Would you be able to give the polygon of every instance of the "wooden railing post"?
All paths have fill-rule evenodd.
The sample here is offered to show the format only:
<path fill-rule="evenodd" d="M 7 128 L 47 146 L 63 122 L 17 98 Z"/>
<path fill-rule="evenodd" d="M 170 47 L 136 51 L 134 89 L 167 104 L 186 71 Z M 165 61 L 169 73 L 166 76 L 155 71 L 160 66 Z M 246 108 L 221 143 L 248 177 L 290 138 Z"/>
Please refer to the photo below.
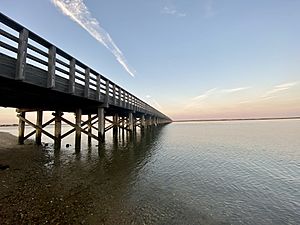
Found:
<path fill-rule="evenodd" d="M 48 54 L 48 75 L 47 84 L 47 88 L 54 88 L 55 86 L 55 70 L 56 54 L 56 48 L 55 46 L 51 46 L 49 49 Z"/>
<path fill-rule="evenodd" d="M 109 80 L 106 80 L 106 93 L 105 102 L 108 107 L 109 99 Z"/>
<path fill-rule="evenodd" d="M 75 94 L 75 65 L 76 61 L 73 57 L 70 61 L 69 76 L 69 93 L 71 94 Z"/>
<path fill-rule="evenodd" d="M 89 98 L 89 94 L 90 88 L 89 89 L 90 79 L 90 68 L 87 67 L 85 70 L 85 83 L 84 96 L 85 98 Z"/>
<path fill-rule="evenodd" d="M 132 109 L 131 104 L 131 96 L 132 95 L 128 94 L 128 102 L 129 106 L 128 104 L 129 109 Z"/>
<path fill-rule="evenodd" d="M 116 86 L 117 85 L 113 84 L 113 104 L 116 105 Z"/>
<path fill-rule="evenodd" d="M 133 103 L 134 111 L 137 111 L 137 102 L 135 97 L 134 96 Z"/>
<path fill-rule="evenodd" d="M 126 108 L 129 108 L 129 97 L 128 92 L 124 92 L 126 93 Z"/>
<path fill-rule="evenodd" d="M 126 99 L 125 92 L 126 91 L 122 90 L 123 100 L 122 107 L 126 108 L 124 107 L 126 107 L 126 102 L 125 101 Z"/>
<path fill-rule="evenodd" d="M 101 75 L 97 75 L 97 81 L 96 94 L 96 98 L 99 102 L 101 99 Z"/>
<path fill-rule="evenodd" d="M 24 28 L 20 31 L 19 36 L 18 49 L 16 67 L 16 72 L 15 79 L 18 80 L 24 80 L 25 78 L 25 70 L 26 64 L 27 50 L 29 31 L 26 29 Z"/>
<path fill-rule="evenodd" d="M 121 106 L 121 89 L 122 88 L 118 87 L 119 99 L 119 106 Z"/>

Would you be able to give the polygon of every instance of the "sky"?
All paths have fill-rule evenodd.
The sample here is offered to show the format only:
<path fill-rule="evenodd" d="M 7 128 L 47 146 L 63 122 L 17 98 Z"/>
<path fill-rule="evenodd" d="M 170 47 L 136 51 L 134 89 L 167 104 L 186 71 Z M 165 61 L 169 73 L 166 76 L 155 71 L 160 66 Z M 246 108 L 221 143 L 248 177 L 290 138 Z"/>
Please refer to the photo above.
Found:
<path fill-rule="evenodd" d="M 249 1 L 235 0 L 133 0 L 124 1 L 118 0 L 106 1 L 102 0 L 0 0 L 0 11 L 54 44 L 172 118 L 173 120 L 184 119 L 249 118 L 300 116 L 300 0 L 253 0 Z M 2 109 L 0 111 L 0 123 L 15 121 L 15 109 Z"/>

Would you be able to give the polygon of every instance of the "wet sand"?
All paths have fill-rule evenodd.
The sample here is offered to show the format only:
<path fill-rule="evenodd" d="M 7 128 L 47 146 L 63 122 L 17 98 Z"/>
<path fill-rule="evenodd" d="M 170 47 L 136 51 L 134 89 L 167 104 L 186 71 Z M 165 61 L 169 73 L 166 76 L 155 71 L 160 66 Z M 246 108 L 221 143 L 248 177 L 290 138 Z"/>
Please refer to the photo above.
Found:
<path fill-rule="evenodd" d="M 16 145 L 17 139 L 13 135 L 6 133 L 0 133 L 0 164 L 5 165 L 9 165 L 9 169 L 4 170 L 0 170 L 0 218 L 1 224 L 111 224 L 126 223 L 135 220 L 129 212 L 118 211 L 119 205 L 114 201 L 115 196 L 113 192 L 109 193 L 101 193 L 101 185 L 105 191 L 110 189 L 106 186 L 111 183 L 105 177 L 97 182 L 97 189 L 100 193 L 94 194 L 96 190 L 92 188 L 93 177 L 89 176 L 89 168 L 86 170 L 75 163 L 66 161 L 57 163 L 65 163 L 54 167 L 53 168 L 54 158 L 45 147 L 40 147 L 30 143 L 23 145 Z M 101 200 L 104 204 L 98 204 Z"/>
<path fill-rule="evenodd" d="M 9 165 L 9 169 L 0 170 L 0 224 L 224 224 L 213 220 L 205 214 L 201 215 L 197 211 L 184 206 L 181 202 L 177 202 L 170 193 L 139 192 L 133 188 L 134 184 L 131 178 L 139 175 L 140 163 L 152 153 L 143 150 L 154 140 L 147 138 L 142 139 L 141 143 L 136 143 L 120 148 L 110 147 L 100 153 L 95 150 L 84 150 L 79 154 L 75 154 L 72 149 L 64 149 L 56 153 L 51 146 L 37 146 L 30 142 L 23 145 L 17 145 L 17 138 L 7 133 L 0 132 L 0 164 Z M 134 148 L 142 149 L 137 152 L 133 152 Z"/>

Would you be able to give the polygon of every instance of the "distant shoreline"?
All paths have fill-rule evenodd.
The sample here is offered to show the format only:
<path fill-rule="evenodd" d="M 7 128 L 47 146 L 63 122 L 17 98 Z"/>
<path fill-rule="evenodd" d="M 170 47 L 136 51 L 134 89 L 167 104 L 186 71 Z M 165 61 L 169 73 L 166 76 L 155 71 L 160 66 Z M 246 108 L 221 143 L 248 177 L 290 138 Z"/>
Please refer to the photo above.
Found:
<path fill-rule="evenodd" d="M 13 127 L 18 126 L 18 124 L 0 124 L 0 127 Z"/>
<path fill-rule="evenodd" d="M 171 122 L 210 122 L 227 121 L 255 121 L 262 120 L 260 121 L 267 120 L 285 120 L 300 119 L 300 117 L 277 117 L 273 118 L 242 118 L 222 119 L 196 119 L 188 120 L 190 119 L 184 120 L 174 120 Z"/>
<path fill-rule="evenodd" d="M 283 117 L 265 118 L 242 118 L 222 119 L 196 119 L 188 120 L 190 119 L 182 120 L 174 120 L 171 122 L 211 122 L 234 121 L 256 121 L 273 120 L 287 120 L 300 119 L 300 115 L 299 117 Z M 19 125 L 17 124 L 0 124 L 0 127 L 16 127 Z"/>

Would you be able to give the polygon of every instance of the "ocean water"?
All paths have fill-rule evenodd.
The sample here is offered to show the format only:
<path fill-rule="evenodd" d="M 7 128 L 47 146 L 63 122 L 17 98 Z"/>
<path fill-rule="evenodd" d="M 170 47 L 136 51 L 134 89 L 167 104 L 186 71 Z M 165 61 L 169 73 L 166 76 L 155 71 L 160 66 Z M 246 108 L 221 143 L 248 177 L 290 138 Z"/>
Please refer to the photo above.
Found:
<path fill-rule="evenodd" d="M 93 195 L 93 214 L 88 215 L 90 223 L 97 224 L 102 209 L 107 209 L 105 220 L 112 221 L 111 217 L 117 218 L 125 224 L 276 224 L 280 225 L 287 224 L 296 225 L 300 224 L 300 120 L 276 120 L 272 121 L 249 121 L 174 123 L 158 128 L 152 129 L 133 138 L 121 137 L 116 141 L 109 135 L 101 149 L 95 141 L 90 149 L 86 145 L 86 139 L 84 135 L 82 149 L 79 156 L 74 154 L 73 145 L 69 148 L 63 147 L 58 157 L 54 157 L 45 167 L 47 171 L 52 171 L 57 167 L 61 167 L 60 174 L 68 174 L 68 168 L 64 164 L 72 165 L 72 170 L 85 171 L 81 179 L 86 179 L 86 184 Z M 0 128 L 0 130 L 16 134 L 16 128 Z M 75 143 L 71 135 L 64 143 Z M 56 155 L 48 144 L 49 154 Z M 103 195 L 111 197 L 107 200 L 103 200 Z M 49 138 L 43 140 L 49 143 Z M 107 185 L 103 186 L 104 179 Z"/>

